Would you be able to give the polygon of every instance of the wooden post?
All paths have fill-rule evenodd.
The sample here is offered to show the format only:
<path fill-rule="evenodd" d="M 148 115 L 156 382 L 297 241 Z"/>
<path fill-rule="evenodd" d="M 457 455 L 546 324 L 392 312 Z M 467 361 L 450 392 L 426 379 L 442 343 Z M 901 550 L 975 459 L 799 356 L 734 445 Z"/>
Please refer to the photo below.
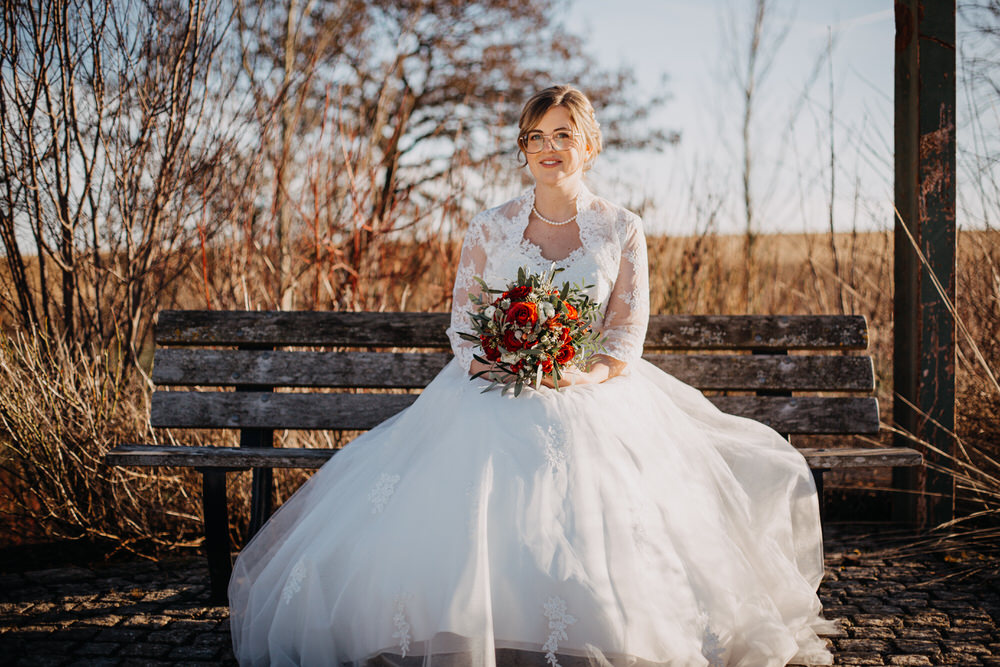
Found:
<path fill-rule="evenodd" d="M 953 304 L 955 299 L 956 230 L 955 61 L 955 0 L 896 0 L 895 111 L 895 182 L 894 293 L 893 418 L 897 426 L 948 455 L 954 452 L 954 443 L 948 431 L 954 431 L 955 377 L 955 323 L 931 277 L 932 272 Z M 892 480 L 898 490 L 893 512 L 894 519 L 932 526 L 952 518 L 954 506 L 954 478 L 926 469 L 896 469 Z M 898 434 L 896 445 L 922 449 L 927 463 L 950 464 L 945 457 Z"/>

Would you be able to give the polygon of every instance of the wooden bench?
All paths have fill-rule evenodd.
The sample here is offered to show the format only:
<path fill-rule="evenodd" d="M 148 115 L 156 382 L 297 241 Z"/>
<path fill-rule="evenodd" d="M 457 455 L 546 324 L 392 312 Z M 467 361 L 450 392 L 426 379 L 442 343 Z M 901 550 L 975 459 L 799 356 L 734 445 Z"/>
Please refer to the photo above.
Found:
<path fill-rule="evenodd" d="M 337 450 L 273 447 L 275 429 L 367 430 L 413 403 L 416 393 L 372 390 L 424 388 L 452 357 L 445 330 L 449 323 L 448 313 L 162 311 L 156 323 L 153 381 L 162 387 L 191 387 L 199 390 L 157 390 L 152 395 L 150 420 L 153 427 L 176 429 L 239 429 L 240 447 L 121 445 L 106 453 L 105 463 L 117 466 L 190 466 L 202 473 L 205 542 L 214 601 L 225 602 L 232 565 L 226 492 L 226 472 L 253 469 L 249 540 L 272 513 L 273 468 L 319 468 Z M 878 434 L 879 418 L 871 357 L 862 354 L 868 345 L 867 323 L 862 316 L 726 316 L 658 315 L 650 318 L 644 357 L 672 375 L 704 391 L 724 411 L 757 419 L 785 434 Z M 802 449 L 822 490 L 822 472 L 831 468 L 920 465 L 921 453 L 908 448 Z M 294 392 L 275 392 L 280 388 L 297 388 Z"/>

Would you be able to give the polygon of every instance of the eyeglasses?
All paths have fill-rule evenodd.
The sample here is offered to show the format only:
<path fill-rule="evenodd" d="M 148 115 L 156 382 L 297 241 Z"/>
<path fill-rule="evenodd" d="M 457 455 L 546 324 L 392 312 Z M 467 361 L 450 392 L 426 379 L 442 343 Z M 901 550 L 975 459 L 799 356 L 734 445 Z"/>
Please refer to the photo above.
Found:
<path fill-rule="evenodd" d="M 538 132 L 530 132 L 519 137 L 518 143 L 523 151 L 528 154 L 534 154 L 543 151 L 547 140 L 553 150 L 558 151 L 566 150 L 575 146 L 576 142 L 575 136 L 583 136 L 578 132 L 574 132 L 567 130 L 558 130 L 549 135 Z"/>

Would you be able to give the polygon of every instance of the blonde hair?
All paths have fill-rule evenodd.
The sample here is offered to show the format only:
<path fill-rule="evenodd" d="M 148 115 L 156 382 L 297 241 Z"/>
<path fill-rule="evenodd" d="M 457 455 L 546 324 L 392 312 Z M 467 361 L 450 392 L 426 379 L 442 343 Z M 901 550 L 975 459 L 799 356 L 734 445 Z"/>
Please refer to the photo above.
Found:
<path fill-rule="evenodd" d="M 585 94 L 576 88 L 568 85 L 555 85 L 538 92 L 527 101 L 522 109 L 519 120 L 518 153 L 524 161 L 522 165 L 527 164 L 521 144 L 522 140 L 528 132 L 536 127 L 546 113 L 554 107 L 563 107 L 568 111 L 573 127 L 583 135 L 584 145 L 590 147 L 591 151 L 584 166 L 585 171 L 589 169 L 602 149 L 602 135 L 592 104 Z"/>

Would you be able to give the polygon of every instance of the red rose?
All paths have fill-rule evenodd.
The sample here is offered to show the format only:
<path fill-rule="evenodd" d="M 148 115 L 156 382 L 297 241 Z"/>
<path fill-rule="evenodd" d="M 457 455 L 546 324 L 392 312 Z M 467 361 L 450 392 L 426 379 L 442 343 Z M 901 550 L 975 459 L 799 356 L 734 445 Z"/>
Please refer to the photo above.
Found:
<path fill-rule="evenodd" d="M 569 327 L 563 326 L 560 332 L 560 339 L 559 341 L 562 346 L 566 346 L 570 343 L 572 338 L 571 331 Z"/>
<path fill-rule="evenodd" d="M 537 305 L 530 302 L 518 302 L 513 304 L 508 311 L 507 316 L 508 321 L 520 326 L 530 326 L 535 324 L 538 318 Z"/>
<path fill-rule="evenodd" d="M 486 359 L 492 362 L 494 362 L 500 359 L 500 354 L 498 349 L 493 343 L 492 339 L 486 335 L 482 335 L 480 338 L 481 343 Z"/>
<path fill-rule="evenodd" d="M 544 325 L 547 330 L 554 331 L 560 330 L 563 325 L 561 321 L 561 315 L 557 314 L 546 321 Z"/>
<path fill-rule="evenodd" d="M 512 301 L 521 301 L 529 295 L 531 289 L 527 286 L 519 286 L 503 293 L 503 298 L 508 298 Z"/>
<path fill-rule="evenodd" d="M 524 359 L 518 361 L 512 365 L 510 369 L 512 374 L 518 374 L 523 369 L 524 363 Z"/>
<path fill-rule="evenodd" d="M 506 350 L 513 352 L 519 350 L 524 346 L 520 339 L 516 338 L 514 330 L 507 330 L 503 335 L 503 345 Z"/>
<path fill-rule="evenodd" d="M 570 303 L 566 301 L 562 301 L 566 309 L 566 315 L 567 319 L 574 320 L 578 319 L 578 310 Z"/>
<path fill-rule="evenodd" d="M 575 355 L 575 349 L 570 345 L 563 345 L 557 353 L 555 359 L 556 363 L 560 364 L 560 366 L 564 365 L 571 361 Z"/>
<path fill-rule="evenodd" d="M 547 357 L 541 361 L 541 366 L 543 373 L 547 374 L 552 372 L 553 368 L 553 362 L 551 358 Z"/>

